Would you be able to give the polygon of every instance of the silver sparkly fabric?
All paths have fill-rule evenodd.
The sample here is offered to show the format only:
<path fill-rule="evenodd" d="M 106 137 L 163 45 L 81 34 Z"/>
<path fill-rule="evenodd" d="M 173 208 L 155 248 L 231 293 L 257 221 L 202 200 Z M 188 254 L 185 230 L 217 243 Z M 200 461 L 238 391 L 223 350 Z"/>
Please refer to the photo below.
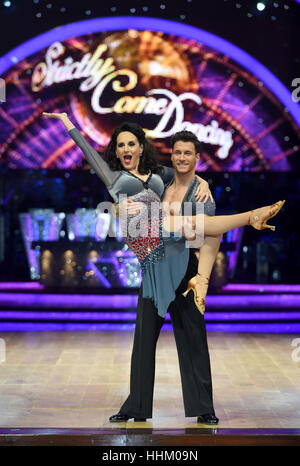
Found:
<path fill-rule="evenodd" d="M 120 222 L 122 233 L 125 241 L 128 246 L 134 253 L 137 257 L 141 265 L 142 272 L 144 272 L 150 263 L 155 263 L 166 256 L 166 249 L 167 245 L 178 243 L 183 238 L 179 236 L 175 237 L 172 233 L 167 237 L 162 235 L 163 228 L 162 223 L 163 216 L 166 215 L 162 208 L 160 197 L 152 190 L 148 188 L 130 197 L 134 202 L 143 202 L 143 207 L 139 214 L 125 216 L 121 215 Z M 214 215 L 215 211 L 215 203 L 209 200 L 204 205 L 204 212 L 207 215 Z M 203 212 L 200 208 L 200 203 L 192 203 L 193 208 L 192 214 L 196 215 Z M 176 245 L 175 248 L 179 250 Z"/>

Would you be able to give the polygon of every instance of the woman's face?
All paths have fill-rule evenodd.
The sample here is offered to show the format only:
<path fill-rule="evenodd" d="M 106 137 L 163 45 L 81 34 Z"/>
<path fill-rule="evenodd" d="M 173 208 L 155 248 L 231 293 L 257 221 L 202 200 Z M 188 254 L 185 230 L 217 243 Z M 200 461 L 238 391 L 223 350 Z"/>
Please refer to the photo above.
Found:
<path fill-rule="evenodd" d="M 136 136 L 132 133 L 127 131 L 123 131 L 117 136 L 116 147 L 116 154 L 120 161 L 122 165 L 125 169 L 130 171 L 133 170 L 137 170 L 138 168 L 140 157 L 142 153 L 143 147 L 139 142 Z"/>

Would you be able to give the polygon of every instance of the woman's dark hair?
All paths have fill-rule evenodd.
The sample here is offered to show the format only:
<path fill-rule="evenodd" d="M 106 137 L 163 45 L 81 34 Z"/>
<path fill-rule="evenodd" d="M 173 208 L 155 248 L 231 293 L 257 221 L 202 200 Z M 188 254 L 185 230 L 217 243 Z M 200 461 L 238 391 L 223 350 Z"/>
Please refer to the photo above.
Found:
<path fill-rule="evenodd" d="M 158 173 L 161 171 L 161 167 L 158 164 L 158 155 L 154 147 L 146 138 L 145 132 L 138 124 L 125 122 L 114 130 L 111 137 L 111 140 L 107 146 L 104 150 L 103 155 L 104 158 L 107 162 L 111 170 L 120 170 L 124 169 L 120 161 L 116 156 L 116 150 L 117 138 L 120 133 L 127 131 L 135 135 L 141 145 L 143 145 L 143 152 L 140 158 L 139 167 L 139 172 L 142 174 L 146 174 L 150 171 L 154 173 Z"/>
<path fill-rule="evenodd" d="M 171 145 L 172 149 L 177 141 L 190 142 L 192 142 L 194 145 L 196 153 L 200 153 L 202 150 L 202 145 L 201 143 L 195 134 L 190 131 L 183 130 L 174 134 L 171 139 Z"/>

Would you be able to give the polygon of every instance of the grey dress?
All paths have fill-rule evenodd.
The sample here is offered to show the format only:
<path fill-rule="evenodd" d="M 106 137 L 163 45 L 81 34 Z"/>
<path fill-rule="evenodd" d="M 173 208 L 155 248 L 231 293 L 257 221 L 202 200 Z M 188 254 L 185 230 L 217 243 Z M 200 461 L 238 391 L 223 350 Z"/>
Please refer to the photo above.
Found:
<path fill-rule="evenodd" d="M 124 194 L 135 201 L 143 202 L 145 207 L 139 215 L 131 217 L 120 218 L 121 229 L 125 240 L 131 250 L 135 253 L 141 264 L 143 289 L 143 297 L 153 299 L 159 315 L 164 318 L 169 305 L 175 298 L 175 292 L 186 272 L 189 260 L 189 250 L 186 246 L 185 238 L 172 234 L 167 236 L 162 226 L 163 212 L 161 208 L 161 202 L 166 189 L 165 184 L 170 184 L 174 174 L 174 169 L 163 166 L 161 175 L 151 173 L 145 182 L 124 169 L 113 171 L 94 148 L 88 143 L 78 130 L 74 128 L 68 132 L 72 138 L 82 151 L 89 163 L 106 186 L 114 201 L 119 202 Z M 191 183 L 184 198 L 183 202 L 192 201 L 194 216 L 197 212 L 194 196 L 198 183 L 196 176 Z M 215 215 L 215 204 L 209 201 L 205 203 L 204 212 L 209 215 Z"/>

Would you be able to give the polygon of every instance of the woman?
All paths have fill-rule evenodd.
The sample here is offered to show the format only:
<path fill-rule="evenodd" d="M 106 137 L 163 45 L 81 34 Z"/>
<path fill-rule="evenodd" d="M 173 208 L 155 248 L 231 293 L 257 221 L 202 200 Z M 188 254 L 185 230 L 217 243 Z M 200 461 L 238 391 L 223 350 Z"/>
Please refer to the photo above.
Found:
<path fill-rule="evenodd" d="M 111 140 L 104 152 L 105 161 L 87 142 L 69 119 L 66 113 L 49 113 L 44 112 L 43 116 L 58 119 L 62 122 L 72 138 L 81 149 L 92 167 L 105 184 L 114 201 L 118 203 L 121 195 L 126 195 L 134 201 L 138 201 L 143 209 L 144 228 L 143 236 L 139 235 L 131 216 L 125 217 L 125 221 L 121 220 L 122 228 L 128 232 L 124 236 L 125 241 L 140 260 L 144 287 L 144 297 L 149 297 L 153 299 L 158 310 L 160 316 L 164 317 L 169 304 L 174 297 L 176 289 L 185 273 L 188 262 L 188 251 L 183 242 L 173 234 L 178 233 L 189 239 L 193 239 L 199 218 L 204 224 L 204 234 L 213 237 L 218 237 L 229 230 L 246 225 L 250 225 L 259 230 L 266 228 L 275 229 L 275 227 L 267 224 L 267 220 L 278 213 L 285 201 L 280 201 L 275 204 L 239 214 L 222 216 L 199 215 L 190 217 L 172 216 L 161 209 L 160 199 L 164 188 L 163 181 L 173 176 L 172 169 L 158 166 L 153 146 L 148 142 L 141 127 L 133 124 L 125 124 L 115 130 L 112 135 Z M 197 276 L 190 280 L 186 294 L 191 288 L 195 296 L 195 302 L 199 310 L 203 312 L 203 303 L 195 291 Z M 172 277 L 166 277 L 166 269 L 161 266 L 165 264 L 164 257 L 176 260 L 176 266 L 171 268 Z M 157 288 L 167 280 L 170 293 L 165 294 L 166 286 L 163 293 Z M 174 255 L 174 243 L 176 254 Z"/>

